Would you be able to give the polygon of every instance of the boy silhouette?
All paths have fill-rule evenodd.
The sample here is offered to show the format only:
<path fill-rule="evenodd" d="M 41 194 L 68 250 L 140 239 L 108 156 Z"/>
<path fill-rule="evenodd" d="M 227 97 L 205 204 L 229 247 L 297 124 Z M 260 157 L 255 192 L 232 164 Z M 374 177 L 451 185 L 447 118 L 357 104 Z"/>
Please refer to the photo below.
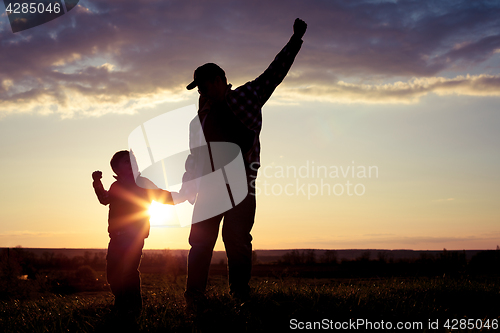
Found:
<path fill-rule="evenodd" d="M 110 240 L 108 247 L 106 273 L 108 282 L 115 299 L 113 311 L 120 316 L 128 316 L 129 319 L 140 315 L 142 308 L 141 285 L 139 268 L 144 244 L 144 239 L 148 237 L 150 227 L 148 211 L 149 206 L 153 200 L 166 204 L 173 204 L 172 196 L 170 192 L 159 188 L 147 178 L 142 177 L 136 172 L 139 176 L 135 179 L 132 164 L 136 168 L 135 158 L 128 150 L 116 152 L 110 162 L 112 170 L 116 173 L 116 180 L 110 187 L 109 191 L 105 190 L 101 182 L 102 174 L 101 170 L 92 172 L 94 190 L 101 204 L 109 206 L 108 229 Z"/>

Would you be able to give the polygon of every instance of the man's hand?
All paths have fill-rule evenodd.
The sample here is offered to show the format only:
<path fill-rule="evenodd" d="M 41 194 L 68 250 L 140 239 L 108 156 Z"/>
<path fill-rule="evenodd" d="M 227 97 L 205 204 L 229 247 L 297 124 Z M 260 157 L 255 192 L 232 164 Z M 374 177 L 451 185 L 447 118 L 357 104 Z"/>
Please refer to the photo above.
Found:
<path fill-rule="evenodd" d="M 307 28 L 307 24 L 302 20 L 298 18 L 295 21 L 293 26 L 294 34 L 297 38 L 302 39 L 302 38 L 305 33 Z"/>
<path fill-rule="evenodd" d="M 100 171 L 95 171 L 92 173 L 92 177 L 94 181 L 99 181 L 102 177 L 102 172 Z"/>

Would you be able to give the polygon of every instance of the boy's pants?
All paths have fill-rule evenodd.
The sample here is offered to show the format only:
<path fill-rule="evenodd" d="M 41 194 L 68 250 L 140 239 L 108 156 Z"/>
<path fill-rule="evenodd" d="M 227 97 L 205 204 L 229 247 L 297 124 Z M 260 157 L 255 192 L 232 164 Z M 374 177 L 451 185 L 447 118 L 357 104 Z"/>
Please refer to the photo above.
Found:
<path fill-rule="evenodd" d="M 141 283 L 139 268 L 142 255 L 142 249 L 144 245 L 144 239 L 128 235 L 120 235 L 111 237 L 108 247 L 106 274 L 111 290 L 115 297 L 115 308 L 117 311 L 134 312 L 140 312 L 142 308 Z"/>
<path fill-rule="evenodd" d="M 213 250 L 218 236 L 220 221 L 224 218 L 222 234 L 228 260 L 228 271 L 230 292 L 235 296 L 243 298 L 247 297 L 250 290 L 249 285 L 252 263 L 252 237 L 250 233 L 254 223 L 256 205 L 255 188 L 250 185 L 247 197 L 235 207 L 222 214 L 192 225 L 189 240 L 191 247 L 188 257 L 188 274 L 185 298 L 196 298 L 205 292 Z"/>

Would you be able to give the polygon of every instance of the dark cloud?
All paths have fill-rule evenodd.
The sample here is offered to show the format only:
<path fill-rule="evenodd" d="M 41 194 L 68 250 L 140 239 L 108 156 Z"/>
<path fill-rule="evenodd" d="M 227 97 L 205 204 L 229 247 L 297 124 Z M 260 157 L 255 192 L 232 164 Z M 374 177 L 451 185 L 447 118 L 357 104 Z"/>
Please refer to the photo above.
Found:
<path fill-rule="evenodd" d="M 206 62 L 217 62 L 223 67 L 232 83 L 240 84 L 259 75 L 289 38 L 295 17 L 302 17 L 309 25 L 303 48 L 285 84 L 313 97 L 322 91 L 328 98 L 350 91 L 360 98 L 382 100 L 386 96 L 400 100 L 417 97 L 443 86 L 457 84 L 452 82 L 422 87 L 407 81 L 407 87 L 399 90 L 390 86 L 372 85 L 379 80 L 430 78 L 444 72 L 476 65 L 492 58 L 500 47 L 500 5 L 490 1 L 312 1 L 255 1 L 247 2 L 220 0 L 207 2 L 165 1 L 82 1 L 69 13 L 44 25 L 15 34 L 6 28 L 6 16 L 0 26 L 0 107 L 3 113 L 46 109 L 71 115 L 101 108 L 105 112 L 134 112 L 121 108 L 127 105 L 144 105 L 140 103 L 126 103 L 132 99 L 157 102 L 165 98 L 181 98 L 195 68 Z M 482 78 L 481 85 L 485 92 L 498 94 L 498 76 Z M 359 84 L 347 85 L 338 80 L 357 80 Z M 460 85 L 478 86 L 478 80 Z"/>

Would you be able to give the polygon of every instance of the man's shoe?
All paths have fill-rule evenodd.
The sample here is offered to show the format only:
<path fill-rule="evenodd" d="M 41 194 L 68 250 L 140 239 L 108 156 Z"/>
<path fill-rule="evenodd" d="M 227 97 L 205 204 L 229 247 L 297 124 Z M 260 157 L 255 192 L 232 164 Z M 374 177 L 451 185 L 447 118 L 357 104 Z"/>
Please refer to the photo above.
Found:
<path fill-rule="evenodd" d="M 200 293 L 190 293 L 186 292 L 185 295 L 186 305 L 185 309 L 186 315 L 191 316 L 197 316 L 201 314 L 206 311 L 208 303 L 208 301 L 205 295 Z"/>

